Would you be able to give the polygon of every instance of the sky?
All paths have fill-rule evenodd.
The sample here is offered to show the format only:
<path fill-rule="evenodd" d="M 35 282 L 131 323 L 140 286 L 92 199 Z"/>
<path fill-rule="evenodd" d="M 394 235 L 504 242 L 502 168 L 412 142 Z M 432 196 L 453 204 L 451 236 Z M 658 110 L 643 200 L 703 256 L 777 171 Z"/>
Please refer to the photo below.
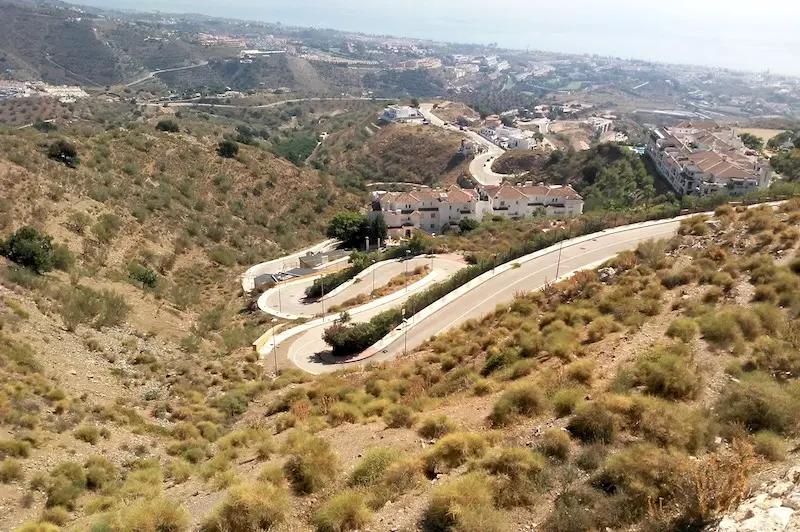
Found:
<path fill-rule="evenodd" d="M 502 47 L 573 53 L 585 53 L 759 71 L 769 71 L 800 76 L 800 0 L 764 0 L 760 2 L 737 0 L 669 0 L 658 2 L 643 0 L 506 0 L 502 2 L 481 0 L 100 0 L 74 0 L 81 3 L 100 7 L 183 13 L 188 12 L 301 26 L 309 26 L 456 42 L 487 44 L 495 41 Z"/>

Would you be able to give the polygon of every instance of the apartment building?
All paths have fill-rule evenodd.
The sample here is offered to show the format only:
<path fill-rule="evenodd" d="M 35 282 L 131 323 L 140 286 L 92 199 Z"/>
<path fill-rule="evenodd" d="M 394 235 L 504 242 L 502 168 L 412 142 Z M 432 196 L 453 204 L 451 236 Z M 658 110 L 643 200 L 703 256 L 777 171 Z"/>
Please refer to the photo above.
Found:
<path fill-rule="evenodd" d="M 769 187 L 774 173 L 767 160 L 755 155 L 749 155 L 735 128 L 721 126 L 713 122 L 697 122 L 685 121 L 671 128 L 656 128 L 649 135 L 646 151 L 661 175 L 679 195 L 693 194 L 702 196 L 719 192 L 740 195 L 750 191 Z"/>
<path fill-rule="evenodd" d="M 430 233 L 441 233 L 449 228 L 456 227 L 463 219 L 483 220 L 486 215 L 501 216 L 514 219 L 539 214 L 551 216 L 574 216 L 582 214 L 584 201 L 572 187 L 534 185 L 527 183 L 519 186 L 508 185 L 483 187 L 479 189 L 462 189 L 454 185 L 446 189 L 427 189 L 408 192 L 376 192 L 373 196 L 373 209 L 371 216 L 383 215 L 391 238 L 409 238 L 415 229 Z"/>

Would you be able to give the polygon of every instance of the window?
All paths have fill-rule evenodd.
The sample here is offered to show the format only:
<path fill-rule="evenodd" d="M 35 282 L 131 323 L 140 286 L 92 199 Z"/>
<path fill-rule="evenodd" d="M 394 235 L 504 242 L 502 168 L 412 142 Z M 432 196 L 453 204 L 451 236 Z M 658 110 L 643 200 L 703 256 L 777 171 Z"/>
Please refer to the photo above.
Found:
<path fill-rule="evenodd" d="M 505 207 L 505 201 L 501 201 L 500 204 L 501 207 Z"/>
<path fill-rule="evenodd" d="M 430 216 L 432 219 L 436 217 L 436 213 L 435 212 L 431 212 L 431 216 Z"/>

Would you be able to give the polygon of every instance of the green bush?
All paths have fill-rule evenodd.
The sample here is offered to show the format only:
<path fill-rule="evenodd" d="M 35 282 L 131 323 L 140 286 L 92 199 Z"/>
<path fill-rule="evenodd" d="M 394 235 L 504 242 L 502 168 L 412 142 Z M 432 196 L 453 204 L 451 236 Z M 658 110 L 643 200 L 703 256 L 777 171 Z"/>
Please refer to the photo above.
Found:
<path fill-rule="evenodd" d="M 690 348 L 685 344 L 674 344 L 674 345 L 658 347 L 653 349 L 638 360 L 632 370 L 633 384 L 643 386 L 647 393 L 660 396 L 669 399 L 684 399 L 693 397 L 699 389 L 701 381 L 698 368 L 692 363 L 692 354 Z"/>
<path fill-rule="evenodd" d="M 41 522 L 33 522 L 31 523 L 27 523 L 15 529 L 14 532 L 61 532 L 61 529 L 57 526 L 51 523 Z"/>
<path fill-rule="evenodd" d="M 613 443 L 617 436 L 621 424 L 618 416 L 605 405 L 597 401 L 591 401 L 578 407 L 569 422 L 567 428 L 571 435 L 587 443 L 599 442 L 604 443 Z"/>
<path fill-rule="evenodd" d="M 158 286 L 158 276 L 154 271 L 136 262 L 133 262 L 128 265 L 128 273 L 130 278 L 135 281 L 142 284 L 143 287 L 154 289 Z"/>
<path fill-rule="evenodd" d="M 671 322 L 666 332 L 666 335 L 671 338 L 676 338 L 687 343 L 691 342 L 699 334 L 699 328 L 695 320 L 691 318 L 679 317 Z"/>
<path fill-rule="evenodd" d="M 95 445 L 99 441 L 100 435 L 100 429 L 93 425 L 82 425 L 75 429 L 74 433 L 73 433 L 76 439 Z"/>
<path fill-rule="evenodd" d="M 499 427 L 505 426 L 511 423 L 520 416 L 529 417 L 533 417 L 543 412 L 545 404 L 544 398 L 537 386 L 532 383 L 519 383 L 506 390 L 499 398 L 495 404 L 489 418 L 492 424 Z"/>
<path fill-rule="evenodd" d="M 109 327 L 122 324 L 130 311 L 130 307 L 121 295 L 109 290 L 97 292 L 85 287 L 81 286 L 75 288 L 68 292 L 59 311 L 67 329 L 73 331 L 81 324 L 87 324 L 95 328 Z"/>
<path fill-rule="evenodd" d="M 270 483 L 245 483 L 233 486 L 228 490 L 226 498 L 217 508 L 203 523 L 200 528 L 201 532 L 246 532 L 260 530 L 269 530 L 283 522 L 290 513 L 290 502 L 288 494 L 283 490 Z"/>
<path fill-rule="evenodd" d="M 634 444 L 609 457 L 605 462 L 601 470 L 592 477 L 591 482 L 593 486 L 609 494 L 625 494 L 625 498 L 620 501 L 625 507 L 626 513 L 635 519 L 644 515 L 653 500 L 666 504 L 676 496 L 681 488 L 683 479 L 689 473 L 687 458 L 682 453 L 672 450 L 664 450 L 648 444 Z"/>
<path fill-rule="evenodd" d="M 160 131 L 176 133 L 180 130 L 179 126 L 176 120 L 168 118 L 165 118 L 158 121 L 156 125 L 156 129 Z"/>
<path fill-rule="evenodd" d="M 367 505 L 365 496 L 355 490 L 345 490 L 331 498 L 314 516 L 314 522 L 318 531 L 323 532 L 340 532 L 363 529 L 372 521 L 372 513 Z"/>
<path fill-rule="evenodd" d="M 117 469 L 109 460 L 101 456 L 90 456 L 84 465 L 86 476 L 86 485 L 87 489 L 94 491 L 100 490 L 114 481 L 117 475 Z"/>
<path fill-rule="evenodd" d="M 589 359 L 582 359 L 568 364 L 564 369 L 567 377 L 576 382 L 587 385 L 591 383 L 594 370 L 596 365 L 594 361 Z"/>
<path fill-rule="evenodd" d="M 481 460 L 479 466 L 490 475 L 490 481 L 495 501 L 498 505 L 507 508 L 532 504 L 537 493 L 546 487 L 545 465 L 546 459 L 527 448 L 521 447 L 504 447 L 492 453 Z"/>
<path fill-rule="evenodd" d="M 217 149 L 217 152 L 220 157 L 227 158 L 234 158 L 238 155 L 239 151 L 239 145 L 234 141 L 225 139 L 219 142 Z"/>
<path fill-rule="evenodd" d="M 338 459 L 331 449 L 329 443 L 317 437 L 294 430 L 288 437 L 286 447 L 289 457 L 284 466 L 285 473 L 298 493 L 315 493 L 335 478 L 338 473 Z"/>
<path fill-rule="evenodd" d="M 754 451 L 759 455 L 771 461 L 781 461 L 785 459 L 788 449 L 787 443 L 778 435 L 773 432 L 767 430 L 763 430 L 754 435 Z"/>
<path fill-rule="evenodd" d="M 0 241 L 0 254 L 15 263 L 25 267 L 39 274 L 52 270 L 54 266 L 54 250 L 51 237 L 41 233 L 33 227 L 25 226 L 18 230 L 5 242 Z"/>
<path fill-rule="evenodd" d="M 51 508 L 46 508 L 42 511 L 41 520 L 43 522 L 51 523 L 55 525 L 62 526 L 68 522 L 70 518 L 70 514 L 65 508 L 59 507 L 53 507 Z"/>
<path fill-rule="evenodd" d="M 393 428 L 407 428 L 413 426 L 415 419 L 414 411 L 409 406 L 396 404 L 387 409 L 384 414 L 384 419 L 388 427 Z"/>
<path fill-rule="evenodd" d="M 800 410 L 800 399 L 796 393 L 792 393 L 783 386 L 776 383 L 767 377 L 756 378 L 738 383 L 729 383 L 717 402 L 714 410 L 718 419 L 724 423 L 741 425 L 751 432 L 757 432 L 767 430 L 784 435 L 790 435 L 796 433 L 800 419 L 797 415 Z"/>
<path fill-rule="evenodd" d="M 422 525 L 424 530 L 437 531 L 485 532 L 500 532 L 508 529 L 504 515 L 493 506 L 493 495 L 489 481 L 485 474 L 474 472 L 447 483 L 436 486 L 433 490 L 428 500 L 428 504 L 424 512 Z"/>
<path fill-rule="evenodd" d="M 546 456 L 553 458 L 557 460 L 564 461 L 569 457 L 571 443 L 569 434 L 563 430 L 553 428 L 545 431 L 538 446 L 540 452 Z"/>
<path fill-rule="evenodd" d="M 583 400 L 586 394 L 581 388 L 560 388 L 554 393 L 552 400 L 553 407 L 557 417 L 564 417 L 571 414 L 575 409 Z"/>
<path fill-rule="evenodd" d="M 338 402 L 331 406 L 328 413 L 328 421 L 331 426 L 337 426 L 346 423 L 357 423 L 361 418 L 361 412 L 357 406 L 343 402 Z"/>
<path fill-rule="evenodd" d="M 62 506 L 70 510 L 75 509 L 78 497 L 83 493 L 87 485 L 86 473 L 81 465 L 73 462 L 64 462 L 55 468 L 51 473 L 46 485 L 46 491 L 47 497 L 45 503 L 46 507 Z"/>
<path fill-rule="evenodd" d="M 418 429 L 418 432 L 422 437 L 430 439 L 438 439 L 456 430 L 457 425 L 444 414 L 438 414 L 440 415 L 431 416 L 423 419 Z"/>
<path fill-rule="evenodd" d="M 6 457 L 0 463 L 0 482 L 5 483 L 22 480 L 25 477 L 22 469 L 22 463 L 14 458 Z"/>
<path fill-rule="evenodd" d="M 613 318 L 608 316 L 602 316 L 592 321 L 587 329 L 588 338 L 589 342 L 593 343 L 598 342 L 609 334 L 619 330 L 619 326 Z"/>
<path fill-rule="evenodd" d="M 4 457 L 9 456 L 19 458 L 26 458 L 30 456 L 32 446 L 30 442 L 25 440 L 11 439 L 9 440 L 0 440 L 0 457 Z"/>
<path fill-rule="evenodd" d="M 489 448 L 489 444 L 485 436 L 480 434 L 459 432 L 450 434 L 442 438 L 430 449 L 426 452 L 423 458 L 425 470 L 428 475 L 433 477 L 438 473 L 444 473 L 463 464 L 469 459 L 482 457 Z"/>
<path fill-rule="evenodd" d="M 356 467 L 350 477 L 349 482 L 350 486 L 357 486 L 368 487 L 378 483 L 387 469 L 402 458 L 401 454 L 394 448 L 382 447 L 377 447 L 369 450 Z"/>

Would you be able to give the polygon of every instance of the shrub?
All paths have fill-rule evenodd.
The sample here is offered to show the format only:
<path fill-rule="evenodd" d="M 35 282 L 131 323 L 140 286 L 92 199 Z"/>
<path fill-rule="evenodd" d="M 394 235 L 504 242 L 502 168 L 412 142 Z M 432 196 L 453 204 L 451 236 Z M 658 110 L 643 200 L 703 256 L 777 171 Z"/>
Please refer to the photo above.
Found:
<path fill-rule="evenodd" d="M 338 460 L 335 454 L 331 451 L 329 443 L 317 437 L 296 431 L 289 435 L 287 442 L 287 451 L 290 456 L 284 466 L 284 470 L 296 491 L 300 493 L 314 493 L 334 479 L 338 472 Z"/>
<path fill-rule="evenodd" d="M 117 469 L 109 460 L 101 456 L 90 456 L 84 465 L 86 474 L 86 485 L 88 489 L 95 491 L 100 489 L 109 484 L 117 476 Z"/>
<path fill-rule="evenodd" d="M 540 391 L 537 386 L 531 383 L 520 383 L 511 387 L 503 393 L 495 404 L 489 418 L 494 426 L 505 426 L 511 423 L 519 416 L 532 417 L 541 413 L 544 408 L 544 399 Z"/>
<path fill-rule="evenodd" d="M 69 520 L 70 516 L 69 512 L 65 509 L 61 507 L 55 507 L 51 508 L 46 508 L 42 511 L 41 520 L 43 522 L 51 523 L 55 525 L 62 526 L 66 524 Z"/>
<path fill-rule="evenodd" d="M 779 434 L 789 435 L 796 432 L 799 420 L 796 413 L 800 410 L 800 399 L 788 391 L 782 386 L 765 377 L 736 383 L 730 383 L 719 398 L 715 407 L 715 412 L 719 420 L 725 423 L 742 425 L 750 432 L 769 430 Z"/>
<path fill-rule="evenodd" d="M 166 118 L 160 120 L 156 125 L 156 129 L 160 131 L 176 133 L 179 132 L 179 126 L 177 122 L 173 119 Z"/>
<path fill-rule="evenodd" d="M 387 468 L 383 474 L 379 483 L 371 488 L 372 499 L 370 503 L 374 508 L 380 508 L 386 501 L 395 499 L 398 496 L 422 485 L 424 481 L 424 477 L 421 470 L 421 465 L 417 457 L 395 462 Z"/>
<path fill-rule="evenodd" d="M 410 427 L 414 425 L 415 417 L 413 410 L 409 406 L 396 404 L 387 409 L 384 414 L 384 419 L 388 427 L 395 428 Z"/>
<path fill-rule="evenodd" d="M 679 317 L 671 322 L 666 332 L 666 335 L 671 338 L 676 338 L 687 343 L 691 342 L 699 333 L 699 328 L 695 320 L 691 318 Z"/>
<path fill-rule="evenodd" d="M 580 402 L 584 399 L 585 395 L 584 391 L 579 388 L 561 388 L 557 390 L 552 399 L 553 407 L 557 417 L 564 417 L 572 413 Z"/>
<path fill-rule="evenodd" d="M 129 277 L 133 280 L 142 284 L 143 287 L 154 289 L 158 283 L 158 275 L 152 270 L 135 262 L 131 262 L 128 266 Z"/>
<path fill-rule="evenodd" d="M 487 477 L 483 474 L 474 472 L 448 483 L 439 485 L 434 488 L 429 498 L 428 503 L 423 515 L 423 529 L 434 531 L 445 531 L 456 530 L 464 532 L 499 532 L 507 529 L 504 515 L 493 507 L 493 495 Z"/>
<path fill-rule="evenodd" d="M 498 505 L 505 507 L 513 507 L 531 504 L 537 492 L 544 488 L 546 479 L 544 475 L 545 459 L 528 448 L 520 447 L 504 447 L 481 460 L 479 466 L 492 476 L 490 480 L 495 500 Z"/>
<path fill-rule="evenodd" d="M 583 384 L 590 384 L 592 379 L 594 370 L 596 365 L 594 361 L 589 359 L 582 359 L 569 364 L 564 368 L 568 378 L 576 382 Z"/>
<path fill-rule="evenodd" d="M 30 454 L 32 445 L 29 441 L 13 439 L 9 440 L 0 440 L 0 457 L 4 457 L 8 456 L 20 458 L 27 458 Z"/>
<path fill-rule="evenodd" d="M 121 295 L 109 290 L 98 292 L 82 286 L 74 289 L 69 292 L 59 311 L 64 323 L 68 330 L 75 330 L 79 324 L 88 324 L 98 329 L 105 326 L 114 326 L 123 323 L 130 311 L 130 307 Z"/>
<path fill-rule="evenodd" d="M 712 439 L 712 428 L 705 414 L 698 409 L 682 404 L 678 404 L 653 397 L 641 397 L 636 400 L 630 416 L 634 432 L 640 433 L 646 441 L 665 447 L 673 447 L 683 449 L 694 454 Z"/>
<path fill-rule="evenodd" d="M 92 530 L 110 530 L 114 532 L 139 532 L 143 531 L 164 532 L 185 532 L 189 530 L 189 521 L 187 511 L 176 503 L 164 498 L 159 497 L 151 500 L 145 500 L 137 502 L 109 516 L 106 522 L 100 521 L 94 523 Z"/>
<path fill-rule="evenodd" d="M 74 510 L 77 499 L 83 492 L 86 488 L 87 482 L 84 470 L 79 464 L 72 462 L 65 462 L 56 467 L 51 473 L 46 486 L 47 497 L 45 503 L 46 507 L 62 506 L 70 510 Z"/>
<path fill-rule="evenodd" d="M 47 151 L 48 157 L 63 163 L 70 168 L 74 168 L 79 162 L 77 155 L 77 151 L 73 144 L 63 139 L 59 139 L 51 143 Z"/>
<path fill-rule="evenodd" d="M 627 510 L 639 515 L 644 512 L 652 501 L 668 502 L 677 495 L 683 479 L 688 473 L 689 465 L 685 455 L 673 450 L 666 450 L 647 444 L 634 444 L 609 457 L 599 472 L 592 477 L 591 484 L 609 494 L 626 493 L 624 502 Z"/>
<path fill-rule="evenodd" d="M 235 142 L 227 139 L 219 142 L 217 152 L 220 157 L 227 158 L 234 158 L 238 155 L 239 151 L 239 145 Z"/>
<path fill-rule="evenodd" d="M 401 455 L 396 449 L 384 447 L 377 447 L 369 450 L 356 467 L 350 477 L 349 482 L 350 486 L 359 486 L 368 487 L 374 485 L 379 481 L 386 470 L 393 464 L 401 459 Z"/>
<path fill-rule="evenodd" d="M 609 334 L 619 330 L 619 326 L 614 319 L 608 316 L 602 316 L 597 318 L 591 322 L 587 330 L 588 338 L 589 342 L 594 343 L 599 341 Z"/>
<path fill-rule="evenodd" d="M 597 401 L 594 401 L 584 404 L 577 408 L 575 413 L 568 423 L 567 428 L 570 434 L 584 442 L 590 443 L 594 442 L 613 443 L 616 437 L 620 427 L 620 421 L 617 415 L 604 405 Z"/>
<path fill-rule="evenodd" d="M 201 532 L 245 532 L 253 530 L 269 530 L 276 525 L 284 521 L 290 510 L 289 498 L 286 492 L 272 484 L 262 483 L 246 483 L 237 485 L 229 489 L 225 500 L 201 526 Z"/>
<path fill-rule="evenodd" d="M 95 445 L 99 441 L 100 435 L 100 429 L 93 425 L 83 425 L 75 429 L 74 433 L 75 438 L 90 444 Z"/>
<path fill-rule="evenodd" d="M 785 441 L 778 435 L 773 432 L 767 430 L 763 430 L 754 435 L 754 451 L 759 455 L 771 461 L 780 461 L 786 458 L 788 447 Z"/>
<path fill-rule="evenodd" d="M 7 457 L 0 462 L 0 482 L 5 483 L 22 480 L 24 477 L 21 461 L 8 457 Z"/>
<path fill-rule="evenodd" d="M 365 496 L 355 490 L 346 490 L 331 498 L 314 516 L 314 522 L 319 532 L 339 532 L 363 529 L 372 521 L 372 514 L 366 503 Z"/>
<path fill-rule="evenodd" d="M 430 439 L 438 439 L 456 430 L 456 424 L 444 414 L 426 417 L 421 423 L 418 432 L 422 437 Z"/>
<path fill-rule="evenodd" d="M 569 457 L 570 447 L 570 438 L 568 433 L 560 429 L 551 428 L 545 431 L 539 444 L 538 448 L 544 455 L 559 460 L 564 461 Z"/>
<path fill-rule="evenodd" d="M 428 475 L 432 477 L 439 473 L 446 472 L 463 464 L 469 459 L 482 457 L 487 451 L 489 446 L 485 437 L 480 434 L 459 432 L 450 434 L 439 440 L 424 456 L 425 468 Z"/>
<path fill-rule="evenodd" d="M 344 423 L 357 423 L 361 417 L 361 413 L 357 406 L 343 402 L 338 402 L 331 406 L 328 413 L 328 421 L 331 426 L 337 426 Z"/>
<path fill-rule="evenodd" d="M 39 274 L 52 270 L 54 266 L 54 250 L 51 237 L 41 233 L 34 228 L 26 225 L 18 230 L 6 242 L 0 242 L 0 254 L 15 263 L 25 267 Z"/>
<path fill-rule="evenodd" d="M 54 524 L 42 522 L 35 522 L 31 523 L 27 523 L 15 529 L 14 532 L 60 532 L 60 528 Z"/>
<path fill-rule="evenodd" d="M 635 363 L 632 374 L 634 384 L 643 386 L 647 393 L 660 396 L 669 399 L 683 399 L 693 397 L 700 387 L 699 369 L 690 363 L 691 357 L 691 350 L 684 344 L 676 344 L 674 345 L 655 348 Z"/>
<path fill-rule="evenodd" d="M 592 443 L 585 446 L 580 454 L 576 457 L 575 464 L 581 469 L 585 471 L 594 471 L 600 468 L 604 461 L 608 453 L 608 451 L 605 444 L 600 443 Z"/>

